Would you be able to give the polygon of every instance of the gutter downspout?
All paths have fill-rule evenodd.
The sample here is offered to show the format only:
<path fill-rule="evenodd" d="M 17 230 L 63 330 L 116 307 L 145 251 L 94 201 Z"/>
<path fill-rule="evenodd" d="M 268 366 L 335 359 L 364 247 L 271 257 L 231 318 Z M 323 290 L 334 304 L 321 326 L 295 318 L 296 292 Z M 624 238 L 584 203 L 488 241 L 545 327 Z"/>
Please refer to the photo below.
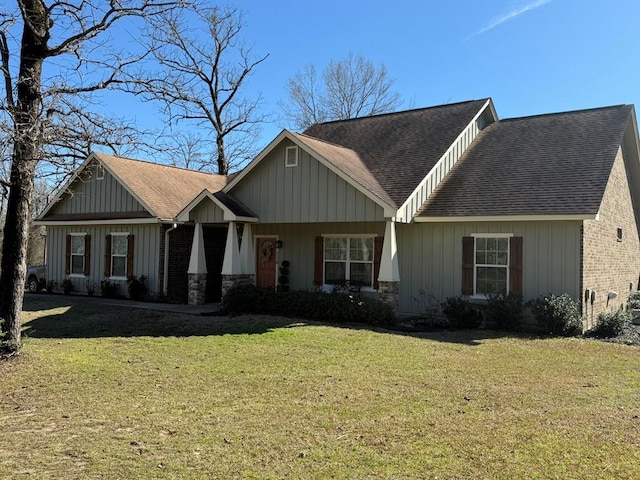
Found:
<path fill-rule="evenodd" d="M 169 233 L 177 228 L 177 223 L 173 223 L 173 226 L 169 228 L 165 231 L 164 254 L 163 277 L 163 294 L 166 298 L 168 287 L 168 274 L 169 254 L 168 256 L 169 250 Z"/>

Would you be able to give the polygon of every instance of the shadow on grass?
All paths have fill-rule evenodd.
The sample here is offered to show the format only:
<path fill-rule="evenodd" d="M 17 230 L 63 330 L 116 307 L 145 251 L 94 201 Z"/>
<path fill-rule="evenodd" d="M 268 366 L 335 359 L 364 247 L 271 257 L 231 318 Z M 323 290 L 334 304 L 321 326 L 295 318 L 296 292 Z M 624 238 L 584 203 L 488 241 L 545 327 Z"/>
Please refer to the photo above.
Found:
<path fill-rule="evenodd" d="M 291 328 L 308 325 L 324 325 L 345 329 L 374 331 L 383 334 L 407 336 L 441 342 L 475 346 L 481 345 L 484 340 L 514 336 L 521 338 L 540 338 L 530 335 L 481 329 L 452 331 L 446 330 L 418 331 L 397 330 L 392 327 L 380 327 L 363 324 L 341 324 L 329 322 L 321 322 L 257 315 L 250 315 L 237 317 L 215 316 L 199 316 L 123 306 L 110 305 L 99 298 L 81 297 L 70 297 L 57 295 L 26 296 L 23 309 L 25 313 L 23 332 L 25 336 L 33 338 L 96 338 L 145 336 L 150 337 L 172 336 L 177 337 L 250 334 L 264 334 L 276 328 Z"/>
<path fill-rule="evenodd" d="M 202 316 L 184 314 L 123 306 L 114 306 L 98 301 L 79 300 L 61 296 L 45 296 L 25 302 L 23 310 L 23 335 L 32 338 L 87 338 L 148 336 L 152 337 L 171 336 L 179 337 L 244 334 L 263 334 L 273 329 L 291 324 L 290 320 L 276 318 L 255 316 L 238 318 Z"/>

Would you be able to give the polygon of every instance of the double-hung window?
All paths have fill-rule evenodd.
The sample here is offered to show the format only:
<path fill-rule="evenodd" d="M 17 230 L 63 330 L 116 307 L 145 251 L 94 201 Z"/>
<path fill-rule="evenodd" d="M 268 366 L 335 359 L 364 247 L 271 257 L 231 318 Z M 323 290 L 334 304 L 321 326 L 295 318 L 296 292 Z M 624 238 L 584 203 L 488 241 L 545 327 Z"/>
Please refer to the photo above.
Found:
<path fill-rule="evenodd" d="M 123 278 L 127 276 L 128 238 L 127 234 L 111 233 L 111 276 Z"/>
<path fill-rule="evenodd" d="M 90 254 L 90 241 L 91 237 L 85 233 L 72 233 L 67 235 L 66 246 L 66 263 L 65 274 L 73 276 L 85 276 L 89 274 Z"/>
<path fill-rule="evenodd" d="M 509 274 L 509 238 L 505 237 L 475 237 L 475 295 L 507 295 L 509 282 L 508 278 Z"/>
<path fill-rule="evenodd" d="M 374 271 L 374 239 L 371 235 L 364 237 L 324 237 L 324 285 L 341 285 L 347 283 L 364 287 L 373 287 L 374 281 L 373 277 Z"/>
<path fill-rule="evenodd" d="M 104 273 L 105 277 L 117 279 L 125 279 L 133 276 L 133 262 L 134 240 L 134 235 L 124 232 L 112 232 L 111 234 L 107 234 L 105 240 L 105 260 Z"/>

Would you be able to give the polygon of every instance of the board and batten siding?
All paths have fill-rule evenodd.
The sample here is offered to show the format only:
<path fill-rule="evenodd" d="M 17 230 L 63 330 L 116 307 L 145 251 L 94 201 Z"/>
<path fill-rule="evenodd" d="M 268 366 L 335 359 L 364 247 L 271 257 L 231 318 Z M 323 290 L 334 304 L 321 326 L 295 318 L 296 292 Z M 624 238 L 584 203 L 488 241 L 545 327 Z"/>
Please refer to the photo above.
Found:
<path fill-rule="evenodd" d="M 86 171 L 92 172 L 91 176 L 86 178 L 81 177 L 75 180 L 68 189 L 70 193 L 63 194 L 58 202 L 49 214 L 74 214 L 116 212 L 138 212 L 146 210 L 112 175 L 105 171 L 102 180 L 98 179 L 94 168 L 88 167 Z M 85 175 L 82 171 L 79 175 Z"/>
<path fill-rule="evenodd" d="M 277 249 L 277 261 L 279 265 L 284 260 L 290 261 L 290 273 L 289 277 L 291 290 L 313 290 L 315 287 L 313 283 L 315 237 L 325 235 L 370 234 L 374 236 L 384 237 L 385 223 L 381 222 L 364 223 L 360 222 L 348 223 L 338 223 L 310 224 L 258 224 L 252 225 L 252 232 L 254 236 L 273 236 L 282 241 L 282 248 Z"/>
<path fill-rule="evenodd" d="M 160 233 L 160 224 L 146 224 L 144 225 L 97 225 L 75 226 L 47 226 L 47 281 L 55 281 L 60 289 L 62 282 L 66 277 L 65 273 L 66 259 L 66 235 L 72 233 L 85 233 L 91 236 L 90 276 L 86 277 L 69 277 L 74 284 L 76 292 L 85 293 L 88 280 L 96 283 L 96 294 L 100 294 L 99 285 L 104 278 L 105 254 L 105 240 L 106 235 L 118 232 L 127 232 L 134 235 L 133 275 L 137 277 L 144 275 L 147 279 L 148 292 L 158 293 L 161 287 L 158 281 Z M 121 294 L 127 294 L 127 285 L 125 280 L 118 280 Z"/>
<path fill-rule="evenodd" d="M 400 224 L 396 225 L 400 278 L 400 312 L 421 313 L 417 300 L 420 289 L 440 302 L 448 297 L 461 295 L 462 275 L 462 238 L 478 233 L 509 233 L 523 238 L 523 296 L 525 301 L 549 293 L 561 294 L 567 293 L 576 300 L 580 300 L 581 222 L 577 221 L 499 222 Z"/>
<path fill-rule="evenodd" d="M 189 214 L 189 220 L 198 223 L 225 223 L 223 210 L 211 200 L 208 198 L 204 198 Z"/>
<path fill-rule="evenodd" d="M 359 191 L 302 149 L 298 148 L 298 167 L 285 167 L 285 147 L 295 145 L 285 139 L 240 182 L 230 192 L 260 217 L 260 223 L 307 223 L 340 222 L 371 222 L 384 220 L 384 209 L 375 202 Z"/>

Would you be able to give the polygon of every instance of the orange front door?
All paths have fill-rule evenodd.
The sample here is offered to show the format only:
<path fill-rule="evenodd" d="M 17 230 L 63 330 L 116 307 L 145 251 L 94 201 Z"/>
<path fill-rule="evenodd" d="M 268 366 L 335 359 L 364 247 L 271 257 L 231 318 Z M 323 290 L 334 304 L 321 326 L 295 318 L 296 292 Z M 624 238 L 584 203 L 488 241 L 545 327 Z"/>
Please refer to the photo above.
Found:
<path fill-rule="evenodd" d="M 277 264 L 276 257 L 276 237 L 265 237 L 263 238 L 257 238 L 257 244 L 256 255 L 257 259 L 256 268 L 256 283 L 258 287 L 271 288 L 276 288 L 276 268 Z"/>

